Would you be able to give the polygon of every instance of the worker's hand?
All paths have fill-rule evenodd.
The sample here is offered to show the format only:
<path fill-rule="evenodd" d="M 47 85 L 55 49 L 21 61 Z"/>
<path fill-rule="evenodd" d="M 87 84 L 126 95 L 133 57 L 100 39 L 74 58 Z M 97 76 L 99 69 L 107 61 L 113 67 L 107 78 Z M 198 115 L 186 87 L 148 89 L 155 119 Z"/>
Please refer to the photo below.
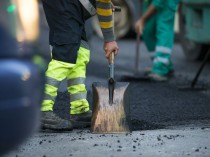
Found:
<path fill-rule="evenodd" d="M 135 25 L 135 29 L 136 33 L 141 34 L 143 34 L 143 30 L 144 28 L 145 22 L 144 18 L 140 18 L 136 23 Z"/>
<path fill-rule="evenodd" d="M 119 49 L 116 41 L 111 41 L 113 42 L 105 42 L 104 45 L 104 49 L 106 58 L 108 59 L 112 52 L 113 53 L 116 55 L 118 54 L 118 51 Z"/>

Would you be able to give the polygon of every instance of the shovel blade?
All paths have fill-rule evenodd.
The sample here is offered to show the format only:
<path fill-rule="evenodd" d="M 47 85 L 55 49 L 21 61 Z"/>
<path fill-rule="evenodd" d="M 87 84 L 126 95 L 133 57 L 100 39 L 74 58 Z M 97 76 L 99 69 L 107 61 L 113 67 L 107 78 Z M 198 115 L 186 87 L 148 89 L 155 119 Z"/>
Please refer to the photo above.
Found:
<path fill-rule="evenodd" d="M 94 133 L 124 133 L 131 132 L 130 117 L 129 95 L 129 87 L 128 89 L 129 83 L 124 82 L 120 82 L 120 83 L 116 82 L 114 92 L 113 102 L 111 105 L 109 102 L 109 93 L 108 86 L 107 82 L 101 83 L 97 82 L 99 83 L 93 83 L 93 114 L 91 122 L 91 132 Z"/>

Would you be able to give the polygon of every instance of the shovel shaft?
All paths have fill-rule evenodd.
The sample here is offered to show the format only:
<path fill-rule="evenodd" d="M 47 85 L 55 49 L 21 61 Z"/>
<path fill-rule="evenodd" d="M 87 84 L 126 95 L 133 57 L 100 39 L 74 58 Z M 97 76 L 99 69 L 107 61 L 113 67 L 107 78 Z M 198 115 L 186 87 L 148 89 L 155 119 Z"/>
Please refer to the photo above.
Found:
<path fill-rule="evenodd" d="M 113 100 L 114 94 L 115 83 L 113 79 L 110 79 L 108 83 L 109 97 L 109 104 L 112 105 L 113 104 Z"/>
<path fill-rule="evenodd" d="M 114 60 L 115 58 L 114 53 L 111 53 L 110 57 L 109 58 L 109 64 L 114 64 Z"/>
<path fill-rule="evenodd" d="M 109 58 L 109 79 L 112 79 L 110 78 L 114 79 L 114 53 L 111 53 L 111 54 Z"/>
<path fill-rule="evenodd" d="M 114 76 L 114 53 L 111 53 L 110 57 L 109 58 L 109 77 L 108 82 L 109 96 L 109 104 L 113 104 L 114 89 L 114 83 L 115 85 Z"/>
<path fill-rule="evenodd" d="M 109 58 L 109 74 L 108 79 L 111 80 L 109 79 L 114 79 L 114 53 L 111 53 L 111 54 Z"/>
<path fill-rule="evenodd" d="M 109 67 L 109 79 L 114 79 L 114 64 L 110 64 Z"/>
<path fill-rule="evenodd" d="M 112 52 L 109 57 L 109 61 L 108 59 L 109 65 L 109 75 L 108 82 L 109 98 L 109 104 L 111 105 L 113 104 L 114 90 L 115 86 L 114 88 L 115 84 L 114 77 L 114 62 L 115 56 L 114 52 Z M 113 12 L 117 11 L 114 9 L 116 8 L 112 3 L 112 10 Z M 113 22 L 114 20 L 114 13 L 113 15 Z"/>

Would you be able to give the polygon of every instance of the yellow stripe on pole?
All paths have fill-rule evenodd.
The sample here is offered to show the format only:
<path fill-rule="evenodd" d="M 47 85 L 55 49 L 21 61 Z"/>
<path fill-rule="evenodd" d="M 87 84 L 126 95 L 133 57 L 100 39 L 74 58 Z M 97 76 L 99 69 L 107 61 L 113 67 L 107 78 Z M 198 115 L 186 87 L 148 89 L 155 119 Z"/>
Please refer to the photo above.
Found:
<path fill-rule="evenodd" d="M 100 22 L 100 25 L 102 29 L 105 29 L 113 27 L 113 23 L 111 22 Z"/>
<path fill-rule="evenodd" d="M 97 13 L 102 16 L 111 16 L 112 14 L 112 10 L 110 9 L 103 9 L 97 8 Z"/>
<path fill-rule="evenodd" d="M 97 2 L 110 3 L 112 1 L 110 0 L 96 0 Z"/>

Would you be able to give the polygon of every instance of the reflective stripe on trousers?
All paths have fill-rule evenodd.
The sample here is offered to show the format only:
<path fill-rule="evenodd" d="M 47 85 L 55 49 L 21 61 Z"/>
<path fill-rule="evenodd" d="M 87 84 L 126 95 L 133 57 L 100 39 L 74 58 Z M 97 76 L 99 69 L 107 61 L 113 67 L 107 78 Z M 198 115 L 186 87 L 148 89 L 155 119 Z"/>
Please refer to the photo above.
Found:
<path fill-rule="evenodd" d="M 169 71 L 173 70 L 173 65 L 171 61 L 171 51 L 173 51 L 169 48 L 162 46 L 157 46 L 156 49 L 155 56 L 153 62 L 153 67 L 152 72 L 157 73 L 164 76 L 168 74 L 169 72 Z"/>
<path fill-rule="evenodd" d="M 89 104 L 87 100 L 86 99 L 87 95 L 87 91 L 85 86 L 86 70 L 86 66 L 89 61 L 90 56 L 90 52 L 88 49 L 88 44 L 83 41 L 82 43 L 81 41 L 81 46 L 79 50 L 78 56 L 76 64 L 71 71 L 67 77 L 68 87 L 68 91 L 70 94 L 70 103 L 71 105 L 70 110 L 71 114 L 78 114 L 82 112 L 85 112 L 89 110 Z"/>
<path fill-rule="evenodd" d="M 89 104 L 86 99 L 87 93 L 86 87 L 85 86 L 86 70 L 86 66 L 89 61 L 90 55 L 90 53 L 88 45 L 85 41 L 82 41 L 81 44 L 80 48 L 78 52 L 78 55 L 76 64 L 72 64 L 55 60 L 53 60 L 49 63 L 47 72 L 46 73 L 46 77 L 45 96 L 43 101 L 41 110 L 44 111 L 52 111 L 56 96 L 57 96 L 57 91 L 60 84 L 62 80 L 67 79 L 68 87 L 68 91 L 70 94 L 71 114 L 77 114 L 85 112 L 89 110 Z"/>

